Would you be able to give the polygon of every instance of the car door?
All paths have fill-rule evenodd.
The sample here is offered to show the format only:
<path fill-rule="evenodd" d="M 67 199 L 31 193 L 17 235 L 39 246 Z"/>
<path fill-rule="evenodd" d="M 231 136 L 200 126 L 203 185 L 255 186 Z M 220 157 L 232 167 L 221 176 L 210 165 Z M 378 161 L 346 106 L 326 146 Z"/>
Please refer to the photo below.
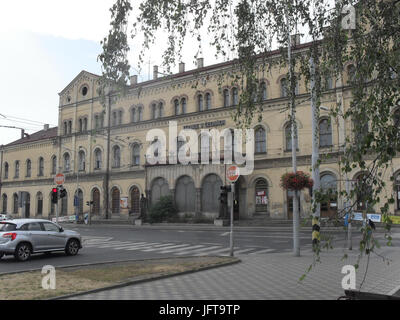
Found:
<path fill-rule="evenodd" d="M 31 242 L 33 246 L 33 250 L 36 251 L 40 251 L 44 249 L 46 241 L 45 236 L 42 230 L 40 223 L 36 222 L 32 222 L 22 226 L 20 230 L 22 230 Z"/>
<path fill-rule="evenodd" d="M 67 236 L 66 236 L 65 232 L 60 232 L 60 231 L 59 227 L 51 222 L 42 222 L 43 231 L 46 236 L 45 250 L 50 250 L 63 249 L 65 248 Z"/>

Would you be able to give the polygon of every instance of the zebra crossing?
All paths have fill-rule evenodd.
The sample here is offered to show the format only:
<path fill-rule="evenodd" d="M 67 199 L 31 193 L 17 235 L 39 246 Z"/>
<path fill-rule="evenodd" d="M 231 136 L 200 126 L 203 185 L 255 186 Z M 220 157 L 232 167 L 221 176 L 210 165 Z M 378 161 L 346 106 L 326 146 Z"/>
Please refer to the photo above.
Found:
<path fill-rule="evenodd" d="M 221 245 L 217 244 L 203 243 L 196 244 L 171 242 L 166 243 L 156 242 L 128 241 L 121 241 L 115 240 L 111 237 L 89 236 L 83 236 L 83 248 L 92 248 L 116 250 L 136 251 L 163 254 L 170 254 L 178 256 L 190 255 L 191 256 L 222 255 L 229 255 L 230 251 L 229 246 Z M 257 254 L 265 254 L 277 251 L 276 249 L 261 247 L 234 247 L 235 255 L 248 254 L 254 255 Z"/>

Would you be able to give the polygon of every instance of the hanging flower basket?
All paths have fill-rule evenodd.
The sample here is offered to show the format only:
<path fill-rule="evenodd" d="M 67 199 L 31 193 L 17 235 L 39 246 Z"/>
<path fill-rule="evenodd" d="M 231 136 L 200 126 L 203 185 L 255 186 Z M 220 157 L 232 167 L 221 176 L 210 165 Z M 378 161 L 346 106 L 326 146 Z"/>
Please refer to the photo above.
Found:
<path fill-rule="evenodd" d="M 286 190 L 290 190 L 299 191 L 305 188 L 311 188 L 313 185 L 313 180 L 311 179 L 309 174 L 305 173 L 302 171 L 298 171 L 295 173 L 285 173 L 281 178 L 281 187 Z"/>

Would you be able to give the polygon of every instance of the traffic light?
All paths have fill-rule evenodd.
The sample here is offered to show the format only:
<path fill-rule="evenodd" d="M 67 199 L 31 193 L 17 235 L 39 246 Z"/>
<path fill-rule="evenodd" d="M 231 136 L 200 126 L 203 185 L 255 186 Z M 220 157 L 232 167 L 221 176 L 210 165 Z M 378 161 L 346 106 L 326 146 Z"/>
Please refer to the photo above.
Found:
<path fill-rule="evenodd" d="M 62 188 L 61 190 L 60 188 L 60 198 L 64 198 L 67 194 L 66 189 Z"/>
<path fill-rule="evenodd" d="M 223 192 L 227 192 L 225 193 L 231 192 L 231 186 L 229 185 L 225 186 L 221 186 L 220 188 L 222 193 Z"/>
<path fill-rule="evenodd" d="M 52 203 L 57 203 L 58 201 L 58 188 L 52 188 L 52 190 L 51 199 Z"/>

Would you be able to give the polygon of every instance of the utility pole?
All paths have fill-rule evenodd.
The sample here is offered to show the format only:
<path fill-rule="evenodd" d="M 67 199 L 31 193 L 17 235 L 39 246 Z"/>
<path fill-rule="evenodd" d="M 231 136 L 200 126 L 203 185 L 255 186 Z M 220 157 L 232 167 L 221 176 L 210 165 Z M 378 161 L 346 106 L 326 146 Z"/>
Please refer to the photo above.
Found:
<path fill-rule="evenodd" d="M 319 161 L 319 139 L 318 130 L 319 108 L 317 104 L 316 81 L 315 63 L 314 60 L 313 53 L 312 53 L 309 61 L 310 65 L 310 78 L 311 100 L 312 122 L 312 177 L 313 181 L 312 208 L 313 212 L 312 227 L 312 242 L 314 250 L 315 250 L 320 241 L 320 203 L 316 201 L 316 193 L 320 191 L 320 177 L 318 159 Z"/>
<path fill-rule="evenodd" d="M 288 46 L 288 54 L 289 72 L 290 94 L 291 124 L 291 128 L 292 162 L 293 172 L 296 173 L 297 171 L 297 145 L 296 141 L 297 135 L 297 131 L 295 109 L 295 84 L 293 87 L 294 74 L 294 68 L 292 59 L 291 44 L 291 24 L 288 12 L 286 11 L 287 28 Z M 300 249 L 299 230 L 300 226 L 299 219 L 300 221 L 299 212 L 299 192 L 295 189 L 293 200 L 293 252 L 294 256 L 300 256 Z"/>

